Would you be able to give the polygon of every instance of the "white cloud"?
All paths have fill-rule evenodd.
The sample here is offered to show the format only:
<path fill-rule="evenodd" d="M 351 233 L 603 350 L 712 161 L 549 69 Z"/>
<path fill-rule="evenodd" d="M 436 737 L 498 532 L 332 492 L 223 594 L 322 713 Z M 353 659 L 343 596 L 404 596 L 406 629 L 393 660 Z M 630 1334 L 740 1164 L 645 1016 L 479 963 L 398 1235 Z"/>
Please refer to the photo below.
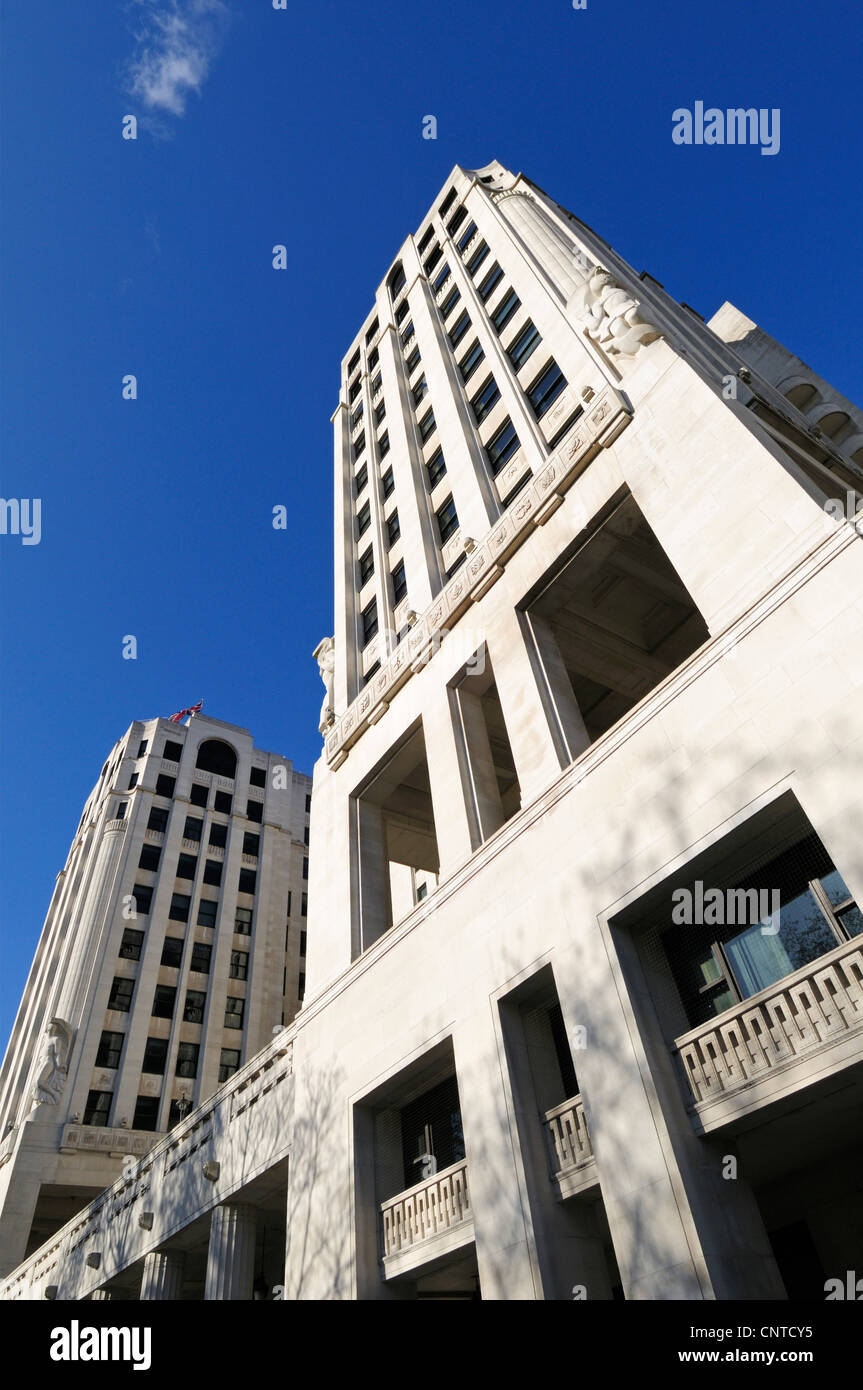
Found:
<path fill-rule="evenodd" d="M 212 64 L 222 45 L 231 14 L 225 0 L 135 0 L 142 14 L 143 25 L 137 35 L 137 49 L 129 67 L 130 90 L 151 111 L 159 111 L 182 117 L 190 93 L 199 94 Z"/>

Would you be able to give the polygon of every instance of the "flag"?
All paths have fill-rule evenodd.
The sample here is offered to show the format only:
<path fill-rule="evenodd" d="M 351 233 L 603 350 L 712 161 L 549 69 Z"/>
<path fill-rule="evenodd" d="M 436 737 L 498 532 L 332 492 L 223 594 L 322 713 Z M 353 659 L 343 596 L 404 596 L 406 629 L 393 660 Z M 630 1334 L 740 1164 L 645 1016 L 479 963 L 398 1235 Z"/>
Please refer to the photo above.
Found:
<path fill-rule="evenodd" d="M 202 710 L 203 702 L 203 698 L 194 706 L 181 710 L 170 717 L 170 722 L 180 722 L 185 716 L 197 714 Z"/>

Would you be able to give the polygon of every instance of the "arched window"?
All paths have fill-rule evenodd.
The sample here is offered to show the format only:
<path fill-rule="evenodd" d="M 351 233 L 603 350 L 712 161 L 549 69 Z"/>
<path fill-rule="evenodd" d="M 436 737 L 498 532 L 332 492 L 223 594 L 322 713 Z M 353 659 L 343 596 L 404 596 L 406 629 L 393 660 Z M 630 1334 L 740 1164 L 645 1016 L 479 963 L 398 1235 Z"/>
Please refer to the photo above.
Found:
<path fill-rule="evenodd" d="M 800 410 L 805 413 L 808 408 L 818 400 L 818 391 L 811 383 L 802 382 L 791 387 L 785 394 L 790 403 Z"/>
<path fill-rule="evenodd" d="M 394 303 L 406 283 L 406 277 L 401 261 L 394 268 L 388 278 L 388 285 L 391 298 Z"/>
<path fill-rule="evenodd" d="M 237 756 L 233 749 L 226 743 L 220 740 L 211 739 L 203 742 L 199 747 L 196 762 L 196 767 L 202 770 L 214 773 L 224 777 L 234 779 L 236 772 Z"/>
<path fill-rule="evenodd" d="M 853 432 L 852 422 L 846 412 L 838 410 L 833 410 L 822 416 L 816 422 L 823 434 L 838 444 Z"/>

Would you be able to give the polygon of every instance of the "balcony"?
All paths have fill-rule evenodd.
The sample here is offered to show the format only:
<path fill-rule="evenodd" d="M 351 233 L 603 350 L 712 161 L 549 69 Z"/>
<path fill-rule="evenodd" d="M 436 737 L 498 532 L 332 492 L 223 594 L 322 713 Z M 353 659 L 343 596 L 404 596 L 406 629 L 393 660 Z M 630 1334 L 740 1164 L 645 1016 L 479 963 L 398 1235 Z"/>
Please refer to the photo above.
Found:
<path fill-rule="evenodd" d="M 463 1159 L 381 1204 L 383 1259 L 386 1279 L 405 1272 L 469 1243 L 473 1238 L 473 1222 L 468 1183 L 467 1160 Z"/>
<path fill-rule="evenodd" d="M 705 1133 L 762 1105 L 781 1098 L 841 1068 L 863 1060 L 863 942 L 858 938 L 837 947 L 785 978 L 675 1040 L 674 1049 L 682 1063 L 698 1127 Z"/>
<path fill-rule="evenodd" d="M 543 1120 L 548 1140 L 552 1178 L 562 1200 L 599 1181 L 581 1095 L 577 1095 L 546 1112 Z"/>

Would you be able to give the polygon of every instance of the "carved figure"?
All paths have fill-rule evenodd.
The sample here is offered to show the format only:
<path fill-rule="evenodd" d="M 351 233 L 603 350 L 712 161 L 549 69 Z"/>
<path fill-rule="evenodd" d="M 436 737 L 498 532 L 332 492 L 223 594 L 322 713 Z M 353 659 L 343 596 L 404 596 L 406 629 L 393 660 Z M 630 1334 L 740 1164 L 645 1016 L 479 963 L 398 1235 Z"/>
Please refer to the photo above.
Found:
<path fill-rule="evenodd" d="M 335 721 L 334 698 L 335 650 L 334 638 L 326 637 L 318 645 L 313 654 L 318 664 L 318 669 L 326 691 L 320 714 L 319 727 L 320 734 L 325 734 Z"/>
<path fill-rule="evenodd" d="M 72 1039 L 72 1029 L 61 1019 L 55 1018 L 50 1021 L 45 1038 L 38 1071 L 33 1085 L 33 1108 L 42 1103 L 58 1105 L 66 1082 L 67 1074 L 67 1065 Z"/>

